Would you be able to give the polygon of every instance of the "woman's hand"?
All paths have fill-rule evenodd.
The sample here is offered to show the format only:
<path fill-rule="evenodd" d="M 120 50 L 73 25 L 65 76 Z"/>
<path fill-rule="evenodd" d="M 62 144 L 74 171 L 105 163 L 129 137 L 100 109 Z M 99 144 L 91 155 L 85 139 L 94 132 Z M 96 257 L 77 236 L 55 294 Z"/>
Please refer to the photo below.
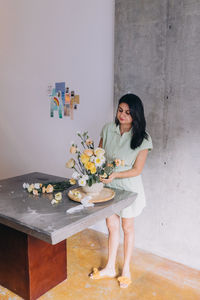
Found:
<path fill-rule="evenodd" d="M 100 179 L 101 182 L 105 184 L 107 184 L 111 182 L 112 182 L 113 179 L 117 177 L 117 173 L 115 172 L 113 172 L 107 179 L 103 178 Z"/>

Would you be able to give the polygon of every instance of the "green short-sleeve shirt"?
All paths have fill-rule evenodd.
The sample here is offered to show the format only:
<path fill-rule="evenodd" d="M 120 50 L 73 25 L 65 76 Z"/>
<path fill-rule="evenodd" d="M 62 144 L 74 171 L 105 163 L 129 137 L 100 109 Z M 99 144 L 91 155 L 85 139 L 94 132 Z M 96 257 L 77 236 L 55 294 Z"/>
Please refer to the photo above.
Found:
<path fill-rule="evenodd" d="M 142 150 L 147 149 L 151 151 L 153 147 L 151 138 L 148 133 L 148 139 L 144 139 L 141 145 L 135 149 L 131 149 L 130 145 L 132 134 L 132 130 L 126 132 L 121 135 L 119 125 L 118 126 L 113 122 L 104 125 L 100 135 L 103 140 L 103 147 L 106 153 L 106 157 L 109 162 L 113 161 L 115 159 L 119 159 L 124 160 L 125 164 L 122 166 L 116 167 L 115 170 L 117 172 L 128 170 L 132 168 L 139 152 Z M 120 212 L 120 216 L 126 218 L 135 217 L 141 213 L 146 204 L 145 196 L 144 191 L 141 175 L 129 178 L 116 178 L 109 184 L 106 186 L 135 192 L 139 193 L 136 199 L 131 206 L 124 209 Z"/>

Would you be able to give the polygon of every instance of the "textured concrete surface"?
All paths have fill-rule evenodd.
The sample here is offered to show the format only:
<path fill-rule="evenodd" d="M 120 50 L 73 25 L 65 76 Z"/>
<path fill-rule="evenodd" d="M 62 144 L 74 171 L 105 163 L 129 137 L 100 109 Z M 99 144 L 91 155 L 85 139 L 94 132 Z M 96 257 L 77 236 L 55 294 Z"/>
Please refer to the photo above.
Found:
<path fill-rule="evenodd" d="M 53 194 L 43 194 L 39 196 L 35 196 L 24 190 L 22 186 L 24 182 L 33 183 L 43 183 L 61 181 L 66 180 L 63 178 L 41 173 L 32 173 L 3 180 L 0 181 L 0 223 L 11 227 L 53 244 L 55 244 L 84 229 L 130 205 L 138 194 L 115 189 L 115 197 L 111 200 L 96 204 L 92 207 L 87 208 L 72 214 L 66 213 L 66 210 L 81 204 L 68 199 L 67 191 L 64 191 L 62 200 L 56 205 L 52 205 Z"/>
<path fill-rule="evenodd" d="M 200 265 L 199 255 L 200 249 L 199 239 L 200 233 L 200 223 L 199 219 L 200 211 L 199 199 L 200 189 L 200 161 L 199 156 L 200 134 L 200 124 L 199 120 L 200 112 L 199 98 L 200 92 L 200 1 L 196 0 L 151 0 L 116 0 L 115 21 L 115 106 L 120 96 L 129 91 L 139 95 L 144 103 L 147 122 L 147 128 L 153 139 L 154 149 L 149 156 L 143 173 L 145 189 L 147 200 L 147 207 L 142 215 L 136 219 L 136 245 L 139 247 L 199 269 Z"/>
<path fill-rule="evenodd" d="M 131 269 L 132 283 L 127 290 L 120 289 L 116 279 L 111 279 L 91 280 L 88 276 L 94 266 L 101 268 L 105 265 L 107 254 L 107 237 L 102 233 L 87 229 L 73 236 L 68 239 L 68 279 L 39 298 L 41 300 L 62 300 L 71 299 L 75 300 L 79 299 L 84 300 L 140 300 L 200 300 L 200 272 L 157 256 L 150 253 L 135 249 L 131 262 Z M 0 300 L 19 300 L 23 299 L 8 290 L 0 286 Z M 123 252 L 122 245 L 119 246 L 118 256 L 116 270 L 119 275 L 122 266 Z"/>

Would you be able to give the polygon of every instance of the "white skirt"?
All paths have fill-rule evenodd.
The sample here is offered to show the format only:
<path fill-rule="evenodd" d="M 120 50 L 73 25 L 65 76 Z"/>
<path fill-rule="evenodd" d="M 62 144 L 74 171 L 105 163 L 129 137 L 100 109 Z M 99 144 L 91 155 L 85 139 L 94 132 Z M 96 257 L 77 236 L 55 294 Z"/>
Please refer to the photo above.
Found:
<path fill-rule="evenodd" d="M 139 175 L 139 176 L 121 179 L 115 179 L 110 183 L 106 185 L 107 187 L 125 190 L 128 191 L 135 192 L 138 194 L 136 198 L 131 205 L 125 208 L 118 213 L 116 214 L 124 218 L 131 218 L 136 217 L 141 214 L 141 213 L 146 205 L 146 201 L 145 196 L 143 184 L 141 175 Z"/>

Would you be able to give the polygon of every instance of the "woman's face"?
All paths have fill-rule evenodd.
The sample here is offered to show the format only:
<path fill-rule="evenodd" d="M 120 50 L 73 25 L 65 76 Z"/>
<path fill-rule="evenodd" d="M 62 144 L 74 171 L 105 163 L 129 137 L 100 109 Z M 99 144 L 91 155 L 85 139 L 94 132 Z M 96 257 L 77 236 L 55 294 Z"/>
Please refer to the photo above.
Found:
<path fill-rule="evenodd" d="M 131 116 L 130 111 L 128 104 L 124 103 L 120 103 L 118 107 L 117 114 L 117 119 L 119 120 L 120 124 L 127 125 L 132 125 L 132 122 L 133 120 Z"/>

